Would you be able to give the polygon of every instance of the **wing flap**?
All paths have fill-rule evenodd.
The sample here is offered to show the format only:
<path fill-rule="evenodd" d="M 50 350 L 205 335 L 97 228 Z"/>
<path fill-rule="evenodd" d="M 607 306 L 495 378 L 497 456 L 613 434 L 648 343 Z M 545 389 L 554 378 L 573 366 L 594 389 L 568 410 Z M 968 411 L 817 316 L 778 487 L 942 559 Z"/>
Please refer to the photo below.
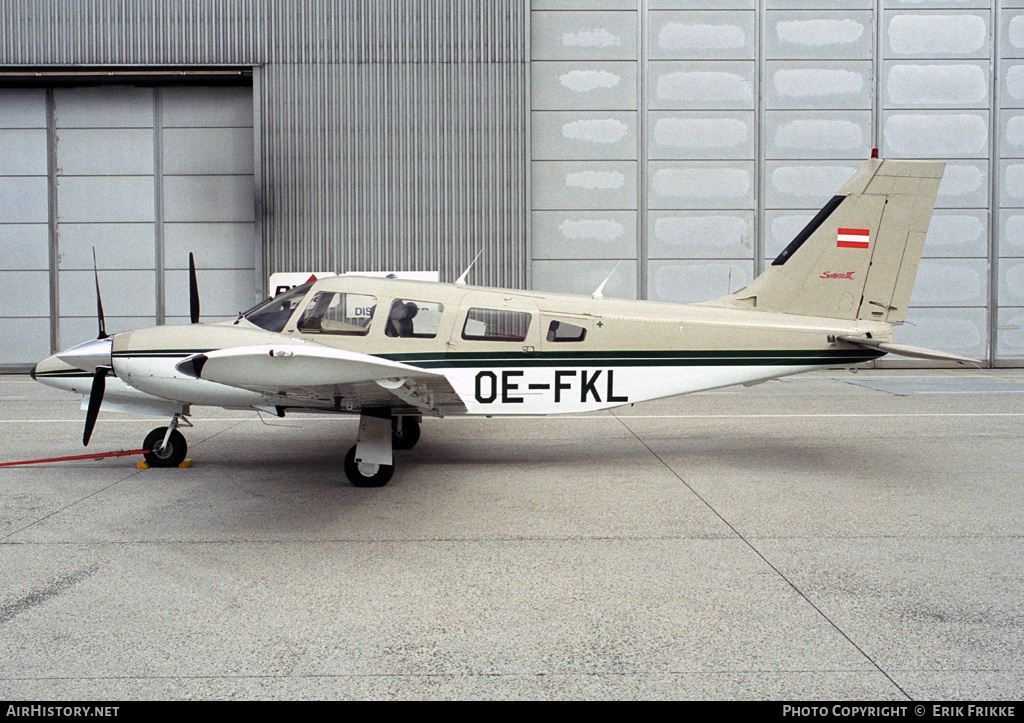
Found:
<path fill-rule="evenodd" d="M 394 414 L 410 414 L 436 416 L 465 413 L 465 405 L 444 376 L 414 381 L 410 380 L 402 384 L 412 393 L 397 393 L 374 382 L 360 382 L 349 384 L 314 387 L 309 385 L 285 389 L 266 388 L 255 390 L 263 394 L 269 405 L 284 408 L 356 413 L 365 408 L 390 408 Z"/>

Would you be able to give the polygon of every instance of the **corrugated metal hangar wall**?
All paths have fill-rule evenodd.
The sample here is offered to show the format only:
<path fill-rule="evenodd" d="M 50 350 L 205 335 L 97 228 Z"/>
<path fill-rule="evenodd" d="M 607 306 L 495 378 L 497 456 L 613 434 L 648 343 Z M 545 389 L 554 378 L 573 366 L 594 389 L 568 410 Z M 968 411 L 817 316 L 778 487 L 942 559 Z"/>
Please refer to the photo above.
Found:
<path fill-rule="evenodd" d="M 341 3 L 285 0 L 81 0 L 2 0 L 0 9 L 0 184 L 0 333 L 23 342 L 0 349 L 0 366 L 23 367 L 55 349 L 95 335 L 91 246 L 96 245 L 110 331 L 187 317 L 187 251 L 196 251 L 205 320 L 252 306 L 273 271 L 408 269 L 435 270 L 451 281 L 478 255 L 473 282 L 525 287 L 528 267 L 528 6 L 521 0 L 350 0 Z M 182 122 L 203 130 L 178 132 Z"/>
<path fill-rule="evenodd" d="M 97 246 L 103 280 L 112 276 L 124 325 L 179 319 L 184 309 L 184 254 L 197 251 L 204 299 L 216 316 L 247 306 L 272 270 L 436 269 L 449 281 L 482 249 L 472 282 L 590 293 L 618 263 L 606 294 L 674 301 L 700 301 L 737 289 L 757 274 L 876 147 L 887 157 L 938 158 L 948 163 L 908 319 L 897 339 L 1019 366 L 1024 351 L 1024 0 L 365 0 L 335 4 L 278 0 L 83 0 L 79 2 L 0 0 L 0 64 L 8 81 L 0 93 L 0 332 L 26 343 L 0 352 L 0 364 L 21 364 L 91 334 L 90 247 Z M 64 78 L 84 70 L 133 73 L 130 83 Z M 31 82 L 14 77 L 24 71 L 45 73 Z"/>

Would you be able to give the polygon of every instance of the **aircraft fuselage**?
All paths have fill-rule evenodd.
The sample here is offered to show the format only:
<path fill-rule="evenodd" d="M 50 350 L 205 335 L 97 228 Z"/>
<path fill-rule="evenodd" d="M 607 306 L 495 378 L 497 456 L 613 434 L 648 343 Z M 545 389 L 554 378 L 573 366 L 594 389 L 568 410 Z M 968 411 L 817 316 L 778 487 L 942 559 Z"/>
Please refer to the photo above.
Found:
<path fill-rule="evenodd" d="M 460 400 L 458 405 L 439 404 L 440 414 L 525 415 L 585 412 L 736 384 L 749 383 L 826 367 L 846 367 L 877 358 L 881 354 L 834 341 L 837 335 L 873 333 L 881 338 L 891 334 L 886 324 L 862 320 L 848 321 L 696 305 L 658 303 L 358 277 L 333 277 L 316 282 L 292 310 L 280 332 L 261 329 L 242 317 L 234 322 L 156 327 L 114 335 L 111 362 L 115 376 L 132 391 L 187 405 L 207 405 L 233 408 L 276 407 L 357 413 L 362 405 L 346 403 L 346 389 L 248 390 L 186 375 L 175 367 L 188 356 L 220 349 L 278 343 L 321 345 L 374 356 L 445 375 Z M 304 329 L 299 322 L 320 294 L 345 293 L 362 304 L 347 311 L 366 323 L 357 333 L 331 333 L 330 328 Z M 425 333 L 388 334 L 388 309 L 404 300 L 439 310 Z M 53 357 L 37 367 L 38 380 L 86 394 L 89 380 L 75 377 Z M 489 318 L 496 323 L 494 333 L 473 333 L 474 317 Z M 114 386 L 107 395 L 124 396 Z M 507 313 L 509 329 L 500 328 Z"/>

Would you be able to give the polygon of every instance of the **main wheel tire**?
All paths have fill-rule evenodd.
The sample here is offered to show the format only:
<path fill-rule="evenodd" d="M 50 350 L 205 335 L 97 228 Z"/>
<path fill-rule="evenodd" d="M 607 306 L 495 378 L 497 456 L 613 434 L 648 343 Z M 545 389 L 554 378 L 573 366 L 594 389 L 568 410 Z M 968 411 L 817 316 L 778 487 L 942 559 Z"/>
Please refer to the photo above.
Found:
<path fill-rule="evenodd" d="M 344 462 L 345 474 L 353 486 L 360 487 L 382 487 L 388 483 L 394 474 L 394 465 L 385 465 L 355 462 L 356 446 L 353 446 L 346 455 Z"/>
<path fill-rule="evenodd" d="M 177 430 L 172 431 L 167 444 L 163 449 L 159 449 L 167 432 L 167 426 L 152 430 L 146 437 L 143 444 L 143 449 L 147 450 L 144 455 L 146 462 L 152 467 L 177 467 L 184 461 L 187 453 L 187 443 L 185 437 Z"/>
<path fill-rule="evenodd" d="M 420 423 L 413 417 L 395 417 L 392 421 L 392 443 L 393 449 L 406 450 L 413 448 L 419 440 L 420 436 Z M 401 429 L 399 429 L 399 419 L 401 419 Z"/>

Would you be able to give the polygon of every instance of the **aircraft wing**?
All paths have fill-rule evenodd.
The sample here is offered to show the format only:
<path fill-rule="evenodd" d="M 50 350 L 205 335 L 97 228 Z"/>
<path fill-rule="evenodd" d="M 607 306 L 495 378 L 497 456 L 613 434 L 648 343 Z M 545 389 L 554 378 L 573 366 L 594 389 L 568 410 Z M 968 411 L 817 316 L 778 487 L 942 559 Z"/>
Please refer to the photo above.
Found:
<path fill-rule="evenodd" d="M 465 412 L 466 407 L 443 374 L 379 357 L 312 344 L 285 343 L 274 345 L 259 345 L 228 348 L 192 355 L 176 365 L 178 371 L 189 376 L 260 393 L 274 406 L 328 408 L 337 411 L 356 411 L 371 407 L 387 407 L 400 412 L 442 416 L 450 412 Z"/>

